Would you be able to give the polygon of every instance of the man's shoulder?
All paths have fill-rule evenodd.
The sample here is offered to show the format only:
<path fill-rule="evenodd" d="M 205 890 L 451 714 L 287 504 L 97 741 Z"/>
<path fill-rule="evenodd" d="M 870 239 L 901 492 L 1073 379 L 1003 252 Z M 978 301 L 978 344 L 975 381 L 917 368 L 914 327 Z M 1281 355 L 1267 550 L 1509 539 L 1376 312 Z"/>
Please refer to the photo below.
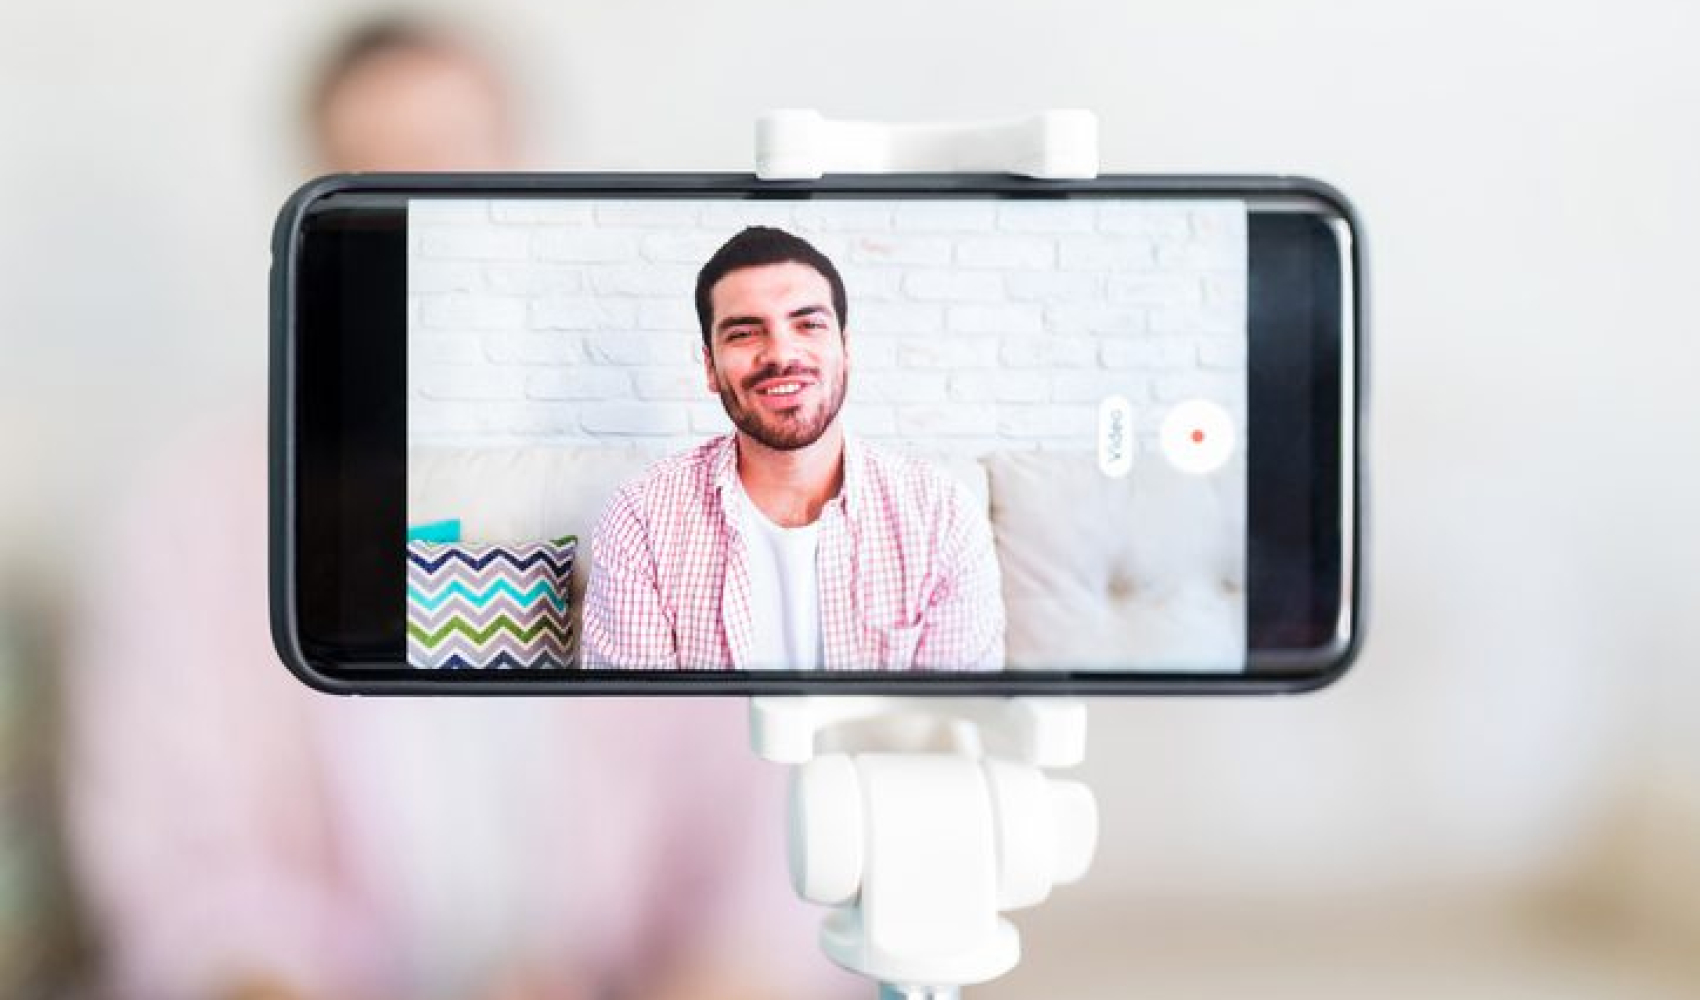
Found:
<path fill-rule="evenodd" d="M 955 506 L 966 502 L 966 486 L 936 462 L 910 452 L 859 440 L 865 484 L 875 493 L 919 502 L 928 506 L 947 505 Z"/>
<path fill-rule="evenodd" d="M 943 480 L 943 473 L 932 463 L 912 452 L 865 440 L 858 439 L 856 444 L 869 472 L 890 479 L 914 479 L 918 482 L 938 481 Z"/>
<path fill-rule="evenodd" d="M 728 439 L 724 436 L 711 439 L 689 449 L 659 459 L 640 474 L 622 485 L 615 493 L 612 501 L 615 506 L 630 509 L 643 509 L 655 503 L 677 504 L 681 499 L 705 496 L 710 488 L 718 469 L 725 460 L 725 450 L 729 445 Z"/>

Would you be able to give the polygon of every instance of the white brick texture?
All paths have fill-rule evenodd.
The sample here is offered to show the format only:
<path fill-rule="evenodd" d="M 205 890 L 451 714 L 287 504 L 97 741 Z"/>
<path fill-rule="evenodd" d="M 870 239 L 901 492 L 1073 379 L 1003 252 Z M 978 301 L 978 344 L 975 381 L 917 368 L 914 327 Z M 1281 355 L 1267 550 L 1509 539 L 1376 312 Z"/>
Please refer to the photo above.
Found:
<path fill-rule="evenodd" d="M 997 448 L 1091 450 L 1099 400 L 1113 392 L 1130 400 L 1147 435 L 1174 401 L 1205 394 L 1244 420 L 1246 241 L 1243 207 L 1233 203 L 1122 202 L 621 199 L 602 201 L 416 201 L 409 214 L 409 434 L 416 444 L 619 443 L 670 451 L 730 427 L 703 377 L 700 333 L 692 299 L 697 269 L 723 242 L 747 224 L 779 225 L 811 241 L 838 264 L 848 288 L 851 371 L 846 426 L 870 438 L 971 455 Z"/>

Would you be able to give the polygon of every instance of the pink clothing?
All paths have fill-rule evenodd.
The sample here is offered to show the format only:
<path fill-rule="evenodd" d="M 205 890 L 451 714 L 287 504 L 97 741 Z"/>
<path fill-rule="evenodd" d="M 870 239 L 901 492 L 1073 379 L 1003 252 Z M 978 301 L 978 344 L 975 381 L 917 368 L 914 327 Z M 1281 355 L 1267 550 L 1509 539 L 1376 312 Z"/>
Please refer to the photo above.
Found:
<path fill-rule="evenodd" d="M 328 1000 L 473 998 L 505 968 L 522 967 L 558 985 L 560 996 L 640 995 L 670 969 L 705 962 L 790 995 L 838 995 L 863 986 L 830 966 L 814 942 L 822 912 L 795 899 L 786 880 L 781 769 L 757 761 L 748 749 L 742 701 L 343 699 L 312 693 L 288 674 L 272 652 L 267 626 L 265 483 L 262 438 L 258 431 L 211 442 L 170 467 L 88 569 L 95 586 L 78 617 L 68 690 L 67 798 L 79 878 L 104 943 L 114 993 L 124 998 L 204 998 L 241 976 L 270 975 Z"/>
<path fill-rule="evenodd" d="M 925 462 L 846 438 L 842 490 L 821 510 L 818 558 L 825 669 L 947 670 L 999 669 L 1003 659 L 1004 611 L 988 519 L 943 475 Z M 594 562 L 583 614 L 586 667 L 720 669 L 749 667 L 752 616 L 769 610 L 751 607 L 747 551 L 729 491 L 740 491 L 735 435 L 727 434 L 667 460 L 615 494 L 592 539 Z"/>

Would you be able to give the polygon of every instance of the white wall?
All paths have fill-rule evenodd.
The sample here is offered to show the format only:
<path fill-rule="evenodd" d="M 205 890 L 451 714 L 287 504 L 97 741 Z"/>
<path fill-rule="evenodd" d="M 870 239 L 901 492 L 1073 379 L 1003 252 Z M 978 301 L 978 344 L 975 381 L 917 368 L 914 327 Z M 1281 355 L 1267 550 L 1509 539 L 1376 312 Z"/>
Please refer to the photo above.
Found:
<path fill-rule="evenodd" d="M 1337 184 L 1357 202 L 1369 227 L 1374 315 L 1372 636 L 1357 673 L 1335 692 L 1292 702 L 1130 704 L 1099 710 L 1094 748 L 1109 828 L 1094 892 L 1291 885 L 1341 888 L 1516 878 L 1578 857 L 1630 817 L 1636 829 L 1699 813 L 1700 660 L 1688 634 L 1699 602 L 1700 419 L 1693 400 L 1700 350 L 1691 291 L 1700 211 L 1700 73 L 1693 55 L 1700 8 L 1685 2 L 1543 3 L 1006 3 L 710 4 L 640 1 L 480 4 L 525 54 L 555 136 L 549 161 L 568 168 L 735 169 L 749 165 L 750 118 L 766 106 L 812 105 L 836 115 L 908 118 L 989 116 L 1053 105 L 1088 105 L 1102 113 L 1107 170 L 1308 172 Z M 255 400 L 263 358 L 267 229 L 293 169 L 282 106 L 302 47 L 347 13 L 330 0 L 268 6 L 163 0 L 151 4 L 9 3 L 0 15 L 0 178 L 10 196 L 0 234 L 0 404 L 8 551 L 64 552 L 116 494 L 142 454 L 211 395 Z"/>
<path fill-rule="evenodd" d="M 1156 457 L 1156 432 L 1173 403 L 1208 397 L 1233 415 L 1244 441 L 1246 341 L 1246 218 L 1241 203 L 943 202 L 620 200 L 550 203 L 418 200 L 409 207 L 409 440 L 420 444 L 623 443 L 669 452 L 732 429 L 723 407 L 707 387 L 693 297 L 697 270 L 729 237 L 747 225 L 775 225 L 801 236 L 834 261 L 846 285 L 851 372 L 844 420 L 858 435 L 962 456 L 1001 450 L 1095 450 L 1101 401 L 1112 394 L 1125 398 L 1145 452 Z"/>

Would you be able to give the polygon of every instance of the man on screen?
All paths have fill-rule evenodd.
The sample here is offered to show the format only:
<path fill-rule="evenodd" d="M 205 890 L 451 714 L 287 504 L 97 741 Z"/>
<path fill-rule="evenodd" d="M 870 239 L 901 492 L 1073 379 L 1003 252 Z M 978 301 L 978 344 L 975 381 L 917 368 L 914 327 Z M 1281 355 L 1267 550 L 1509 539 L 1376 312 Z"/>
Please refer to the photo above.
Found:
<path fill-rule="evenodd" d="M 803 239 L 773 227 L 750 227 L 722 245 L 699 272 L 695 296 L 708 389 L 718 395 L 736 430 L 666 460 L 615 494 L 592 539 L 593 564 L 584 613 L 584 664 L 588 667 L 715 669 L 731 668 L 984 670 L 1002 667 L 1004 624 L 999 575 L 987 519 L 955 484 L 929 465 L 846 436 L 840 420 L 850 365 L 845 287 L 833 262 Z"/>

